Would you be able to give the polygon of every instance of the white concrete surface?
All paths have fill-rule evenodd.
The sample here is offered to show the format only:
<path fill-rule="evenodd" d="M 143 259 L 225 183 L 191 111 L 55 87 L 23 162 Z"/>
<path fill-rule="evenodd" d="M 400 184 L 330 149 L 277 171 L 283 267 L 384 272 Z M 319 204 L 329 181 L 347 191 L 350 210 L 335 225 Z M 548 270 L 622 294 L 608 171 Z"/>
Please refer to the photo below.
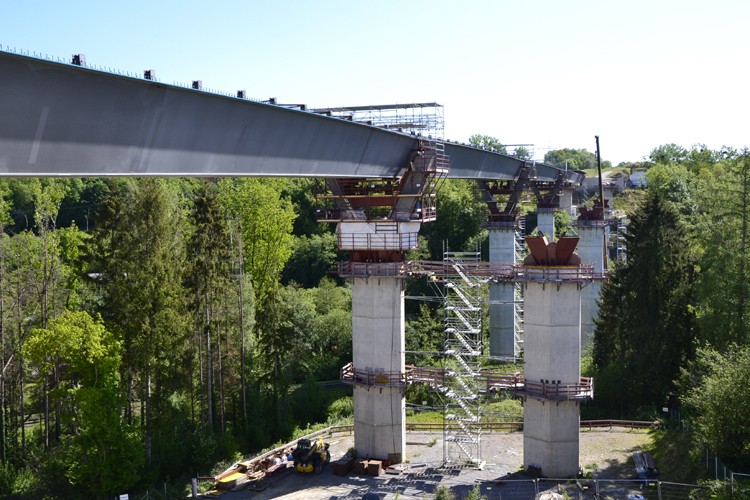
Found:
<path fill-rule="evenodd" d="M 489 284 L 490 302 L 506 302 L 502 304 L 490 304 L 490 356 L 515 356 L 515 335 L 514 306 L 513 302 L 515 298 L 514 287 L 512 283 Z M 515 263 L 515 229 L 489 229 L 489 254 L 490 262 L 497 263 Z"/>
<path fill-rule="evenodd" d="M 581 285 L 577 283 L 527 283 L 524 292 L 524 356 L 525 360 L 524 377 L 527 383 L 561 384 L 580 384 L 580 337 Z M 567 477 L 576 474 L 579 464 L 579 408 L 576 403 L 567 402 L 537 401 L 527 397 L 524 404 L 524 466 L 533 463 L 541 467 L 543 475 L 550 477 Z"/>
<path fill-rule="evenodd" d="M 574 476 L 578 473 L 580 446 L 579 424 L 579 405 L 575 402 L 556 402 L 527 399 L 524 408 L 524 467 L 527 468 L 532 463 L 540 467 L 544 476 L 554 478 L 565 478 Z"/>
<path fill-rule="evenodd" d="M 527 283 L 524 293 L 524 377 L 527 381 L 538 383 L 542 380 L 560 380 L 562 384 L 578 384 L 580 380 L 580 303 L 581 291 L 580 284 Z"/>
<path fill-rule="evenodd" d="M 555 236 L 554 223 L 554 212 L 539 212 L 537 216 L 537 226 L 539 231 L 543 232 L 549 241 L 554 241 Z"/>
<path fill-rule="evenodd" d="M 378 373 L 386 372 L 397 373 L 403 371 L 405 362 L 404 305 L 403 279 L 354 279 L 352 288 L 353 365 L 355 370 L 362 370 Z M 354 392 L 354 422 L 355 444 L 358 456 L 388 460 L 390 454 L 397 453 L 405 457 L 405 406 L 404 391 L 399 388 L 369 388 L 355 387 Z"/>
<path fill-rule="evenodd" d="M 573 209 L 573 194 L 575 190 L 572 188 L 564 188 L 561 195 L 559 195 L 559 208 L 565 211 L 571 215 L 571 216 L 575 216 Z"/>
<path fill-rule="evenodd" d="M 595 274 L 601 274 L 603 269 L 604 236 L 605 232 L 605 227 L 578 227 L 579 240 L 577 252 L 581 259 L 582 263 L 593 263 Z M 599 298 L 601 287 L 601 281 L 594 281 L 583 288 L 581 299 L 581 347 L 584 348 L 593 338 L 595 327 L 594 320 L 598 315 L 598 307 L 596 302 Z"/>

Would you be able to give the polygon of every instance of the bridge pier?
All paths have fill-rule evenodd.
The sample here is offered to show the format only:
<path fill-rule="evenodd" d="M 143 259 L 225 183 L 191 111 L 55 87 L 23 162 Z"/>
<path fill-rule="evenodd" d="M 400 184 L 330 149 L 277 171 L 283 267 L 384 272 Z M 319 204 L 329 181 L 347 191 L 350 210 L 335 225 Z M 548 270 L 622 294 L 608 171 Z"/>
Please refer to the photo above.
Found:
<path fill-rule="evenodd" d="M 403 373 L 405 361 L 405 328 L 403 278 L 353 278 L 352 284 L 353 365 L 359 370 L 372 373 L 376 381 L 379 374 L 390 379 L 390 374 Z M 354 443 L 358 456 L 363 457 L 403 460 L 405 453 L 405 389 L 401 387 L 367 387 L 354 385 Z"/>
<path fill-rule="evenodd" d="M 524 378 L 529 389 L 534 384 L 546 387 L 576 386 L 580 384 L 580 327 L 581 293 L 580 283 L 553 284 L 549 283 L 527 283 L 524 292 L 525 328 L 525 357 Z M 559 478 L 574 476 L 578 472 L 579 460 L 579 407 L 577 401 L 559 401 L 543 398 L 527 397 L 524 404 L 524 467 L 534 464 L 540 466 L 545 476 Z"/>
<path fill-rule="evenodd" d="M 539 207 L 537 215 L 537 229 L 547 237 L 549 241 L 554 241 L 555 237 L 554 210 L 553 208 Z"/>
<path fill-rule="evenodd" d="M 490 356 L 514 358 L 520 354 L 516 338 L 515 305 L 515 287 L 513 283 L 489 283 L 490 303 Z M 510 222 L 507 227 L 489 228 L 489 261 L 497 263 L 515 263 L 515 222 Z"/>
<path fill-rule="evenodd" d="M 593 264 L 595 274 L 602 274 L 603 270 L 604 238 L 606 228 L 602 225 L 584 225 L 579 220 L 578 233 L 580 240 L 578 247 L 578 253 L 583 263 Z M 588 343 L 593 340 L 595 328 L 594 320 L 598 315 L 598 307 L 597 302 L 602 285 L 600 281 L 595 281 L 583 288 L 581 295 L 581 347 L 585 348 Z"/>
<path fill-rule="evenodd" d="M 592 267 L 581 265 L 581 259 L 574 252 L 578 238 L 564 237 L 557 242 L 548 241 L 546 237 L 526 237 L 531 253 L 524 261 L 523 285 L 524 289 L 524 389 L 520 392 L 524 399 L 524 467 L 539 466 L 544 476 L 561 478 L 575 476 L 579 466 L 579 449 L 580 401 L 593 398 L 593 386 L 590 380 L 581 378 L 580 369 L 581 288 L 593 279 Z"/>

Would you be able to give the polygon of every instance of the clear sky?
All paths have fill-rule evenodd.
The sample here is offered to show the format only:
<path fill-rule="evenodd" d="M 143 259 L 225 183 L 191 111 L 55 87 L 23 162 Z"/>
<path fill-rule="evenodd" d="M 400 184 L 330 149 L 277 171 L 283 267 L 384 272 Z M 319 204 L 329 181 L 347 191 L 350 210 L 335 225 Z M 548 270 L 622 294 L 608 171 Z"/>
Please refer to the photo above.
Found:
<path fill-rule="evenodd" d="M 474 132 L 494 136 L 506 143 L 534 143 L 540 159 L 548 147 L 595 149 L 594 135 L 601 135 L 602 157 L 615 163 L 639 160 L 657 145 L 673 142 L 686 147 L 701 142 L 712 148 L 750 146 L 750 1 L 573 1 L 327 1 L 158 1 L 2 0 L 0 7 L 0 44 L 70 59 L 72 53 L 85 53 L 89 63 L 137 72 L 152 68 L 164 82 L 202 80 L 205 86 L 231 92 L 244 88 L 253 98 L 277 97 L 280 102 L 305 103 L 313 107 L 437 101 L 445 106 L 446 138 L 465 142 Z"/>

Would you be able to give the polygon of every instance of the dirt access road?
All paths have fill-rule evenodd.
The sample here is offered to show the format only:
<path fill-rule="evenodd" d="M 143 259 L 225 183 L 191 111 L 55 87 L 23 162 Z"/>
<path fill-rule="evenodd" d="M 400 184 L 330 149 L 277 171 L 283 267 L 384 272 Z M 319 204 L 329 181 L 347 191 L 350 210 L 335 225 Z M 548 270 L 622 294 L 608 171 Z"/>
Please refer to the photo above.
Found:
<path fill-rule="evenodd" d="M 366 492 L 376 493 L 381 500 L 401 499 L 406 500 L 427 499 L 440 483 L 456 491 L 459 499 L 476 484 L 480 484 L 483 493 L 488 499 L 523 500 L 534 498 L 534 484 L 530 481 L 498 484 L 496 480 L 517 472 L 523 463 L 523 432 L 488 433 L 482 437 L 482 457 L 488 463 L 482 471 L 463 468 L 442 468 L 443 449 L 442 433 L 407 433 L 407 458 L 410 468 L 399 476 L 384 474 L 377 477 L 350 474 L 344 477 L 333 475 L 331 466 L 326 466 L 321 475 L 295 473 L 278 480 L 262 492 L 238 491 L 221 495 L 222 500 L 265 500 L 270 499 L 293 500 L 359 500 Z M 581 431 L 580 460 L 583 466 L 591 469 L 596 479 L 625 479 L 634 477 L 632 454 L 645 450 L 650 441 L 648 431 L 616 429 L 612 431 L 604 430 Z M 331 438 L 332 460 L 342 457 L 353 443 L 353 436 Z M 631 488 L 623 487 L 613 498 L 626 498 Z M 435 437 L 438 442 L 429 446 Z M 550 483 L 549 488 L 557 485 Z"/>

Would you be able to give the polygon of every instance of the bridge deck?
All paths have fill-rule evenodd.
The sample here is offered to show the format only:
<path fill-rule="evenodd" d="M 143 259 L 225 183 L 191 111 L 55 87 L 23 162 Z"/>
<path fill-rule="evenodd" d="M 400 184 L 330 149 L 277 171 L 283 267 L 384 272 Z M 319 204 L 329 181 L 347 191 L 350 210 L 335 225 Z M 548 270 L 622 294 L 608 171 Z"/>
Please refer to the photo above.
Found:
<path fill-rule="evenodd" d="M 0 176 L 195 176 L 398 177 L 419 141 L 415 136 L 285 107 L 167 84 L 8 52 L 0 52 Z M 448 143 L 444 152 L 451 157 L 449 178 L 511 179 L 515 177 L 522 163 L 519 159 L 472 147 Z M 553 180 L 559 170 L 539 163 L 535 171 L 539 180 Z M 568 172 L 570 182 L 580 182 L 581 174 Z"/>

